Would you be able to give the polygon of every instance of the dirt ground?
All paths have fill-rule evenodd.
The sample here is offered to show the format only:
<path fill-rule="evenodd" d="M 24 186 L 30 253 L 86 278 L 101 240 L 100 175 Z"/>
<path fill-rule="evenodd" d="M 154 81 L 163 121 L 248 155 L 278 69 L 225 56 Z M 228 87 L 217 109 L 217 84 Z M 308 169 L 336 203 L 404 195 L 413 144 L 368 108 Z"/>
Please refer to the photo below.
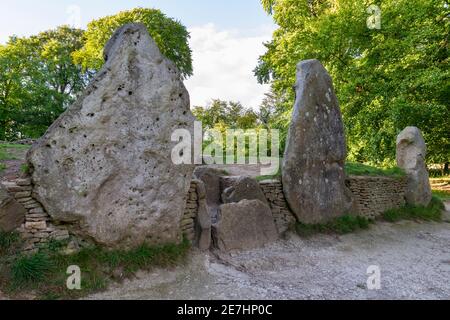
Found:
<path fill-rule="evenodd" d="M 304 239 L 292 234 L 288 238 L 261 249 L 220 255 L 209 253 L 193 252 L 187 264 L 172 270 L 156 270 L 151 273 L 139 273 L 136 279 L 112 286 L 107 292 L 91 296 L 87 299 L 217 299 L 221 300 L 236 299 L 442 299 L 450 299 L 450 212 L 447 212 L 443 223 L 421 223 L 406 221 L 393 224 L 389 223 L 378 223 L 369 230 L 343 236 L 318 235 L 308 239 Z M 368 290 L 367 285 L 368 276 L 367 270 L 369 266 L 377 266 L 381 273 L 381 290 Z M 450 211 L 450 202 L 446 207 Z"/>

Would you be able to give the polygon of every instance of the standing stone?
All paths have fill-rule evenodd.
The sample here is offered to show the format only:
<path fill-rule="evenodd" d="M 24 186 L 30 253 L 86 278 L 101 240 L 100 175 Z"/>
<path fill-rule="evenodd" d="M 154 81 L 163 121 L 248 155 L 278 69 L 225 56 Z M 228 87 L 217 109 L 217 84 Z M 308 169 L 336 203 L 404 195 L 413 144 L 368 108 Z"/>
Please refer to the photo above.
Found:
<path fill-rule="evenodd" d="M 192 165 L 174 165 L 171 159 L 172 150 L 177 143 L 170 140 L 175 129 L 186 129 L 192 133 L 195 120 L 190 110 L 189 95 L 182 82 L 175 64 L 163 56 L 143 24 L 128 24 L 117 30 L 104 49 L 105 64 L 79 99 L 50 127 L 45 135 L 32 147 L 27 157 L 33 173 L 34 196 L 44 207 L 53 220 L 64 223 L 82 238 L 87 238 L 107 247 L 130 248 L 146 242 L 151 244 L 175 242 L 181 240 L 180 224 L 183 214 L 193 169 Z"/>
<path fill-rule="evenodd" d="M 296 100 L 285 153 L 282 174 L 284 192 L 290 207 L 300 221 L 309 224 L 325 222 L 350 212 L 352 206 L 351 195 L 345 184 L 345 177 L 344 166 L 347 153 L 344 128 L 338 101 L 333 88 L 332 79 L 318 60 L 308 60 L 300 63 L 297 67 Z"/>
<path fill-rule="evenodd" d="M 407 177 L 407 182 L 406 199 L 408 204 L 427 206 L 430 202 L 432 197 L 432 193 L 427 169 L 425 160 L 427 152 L 427 148 L 421 132 L 417 127 L 407 127 L 401 132 L 397 138 L 397 162 L 398 166 L 406 171 Z"/>
<path fill-rule="evenodd" d="M 220 208 L 220 216 L 219 220 L 213 227 L 213 237 L 216 248 L 223 251 L 252 249 L 261 247 L 278 239 L 278 234 L 271 211 L 267 205 L 258 200 L 244 200 L 238 203 L 223 204 Z"/>
<path fill-rule="evenodd" d="M 11 196 L 4 187 L 0 183 L 0 232 L 11 232 L 20 227 L 24 223 L 25 219 L 26 209 Z"/>

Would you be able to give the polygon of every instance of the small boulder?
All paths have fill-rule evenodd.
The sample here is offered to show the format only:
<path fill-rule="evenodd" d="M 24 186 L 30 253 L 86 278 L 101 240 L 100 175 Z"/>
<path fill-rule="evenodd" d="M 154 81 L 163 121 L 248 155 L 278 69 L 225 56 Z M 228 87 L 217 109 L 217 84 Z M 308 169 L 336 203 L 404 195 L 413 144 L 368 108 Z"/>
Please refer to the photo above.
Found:
<path fill-rule="evenodd" d="M 266 204 L 258 200 L 243 200 L 238 203 L 223 204 L 220 208 L 220 216 L 218 221 L 213 227 L 213 240 L 216 248 L 223 251 L 240 250 L 255 249 L 277 240 L 278 234 L 271 211 Z"/>
<path fill-rule="evenodd" d="M 430 202 L 432 198 L 432 193 L 427 169 L 425 160 L 427 152 L 425 141 L 420 130 L 415 127 L 407 127 L 401 132 L 397 138 L 397 163 L 400 168 L 404 169 L 407 175 L 407 188 L 405 196 L 408 204 L 415 205 L 427 206 Z"/>
<path fill-rule="evenodd" d="M 250 177 L 243 176 L 237 177 L 226 178 L 228 187 L 223 191 L 222 196 L 222 200 L 224 204 L 231 203 L 237 203 L 243 200 L 259 200 L 263 203 L 269 206 L 268 202 L 257 180 Z"/>

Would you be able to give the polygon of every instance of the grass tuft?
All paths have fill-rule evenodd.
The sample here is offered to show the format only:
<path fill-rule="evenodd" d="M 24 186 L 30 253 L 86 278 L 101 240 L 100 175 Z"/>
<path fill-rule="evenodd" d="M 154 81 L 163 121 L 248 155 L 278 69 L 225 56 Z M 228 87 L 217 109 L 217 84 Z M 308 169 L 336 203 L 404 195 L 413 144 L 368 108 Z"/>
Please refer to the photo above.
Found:
<path fill-rule="evenodd" d="M 30 256 L 21 256 L 15 261 L 11 267 L 11 273 L 12 283 L 13 287 L 21 287 L 25 285 L 43 281 L 52 270 L 54 266 L 52 262 L 48 256 L 42 253 L 38 253 Z"/>
<path fill-rule="evenodd" d="M 15 232 L 11 232 L 9 233 L 0 231 L 0 256 L 4 256 L 10 253 L 20 242 L 20 238 L 19 234 Z"/>
<path fill-rule="evenodd" d="M 387 211 L 382 215 L 383 219 L 389 222 L 396 222 L 402 220 L 414 220 L 437 221 L 442 221 L 442 213 L 445 207 L 441 200 L 437 197 L 433 197 L 430 203 L 427 207 L 421 206 L 414 206 L 408 205 L 398 209 L 392 209 Z"/>
<path fill-rule="evenodd" d="M 334 219 L 330 222 L 323 224 L 310 224 L 296 223 L 296 233 L 303 237 L 308 237 L 318 233 L 329 233 L 346 234 L 354 232 L 359 230 L 363 230 L 368 229 L 373 221 L 368 219 L 364 217 L 358 216 L 348 215 Z"/>

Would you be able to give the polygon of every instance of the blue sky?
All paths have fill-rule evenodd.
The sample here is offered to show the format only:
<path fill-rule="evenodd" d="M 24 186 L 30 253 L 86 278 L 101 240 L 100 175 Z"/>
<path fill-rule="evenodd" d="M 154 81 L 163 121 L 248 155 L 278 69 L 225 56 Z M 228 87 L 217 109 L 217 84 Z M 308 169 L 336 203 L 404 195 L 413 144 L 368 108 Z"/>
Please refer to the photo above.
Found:
<path fill-rule="evenodd" d="M 131 0 L 43 0 L 39 1 L 25 0 L 8 1 L 0 0 L 0 43 L 5 43 L 10 35 L 28 36 L 66 23 L 83 28 L 93 19 L 136 7 L 152 7 L 160 9 L 169 16 L 181 21 L 190 30 L 192 38 L 190 44 L 193 50 L 194 64 L 194 76 L 185 83 L 191 94 L 192 105 L 203 105 L 213 98 L 240 101 L 249 106 L 256 108 L 269 88 L 257 84 L 251 70 L 256 66 L 258 56 L 264 53 L 263 42 L 270 40 L 272 32 L 275 28 L 271 18 L 263 11 L 259 0 L 149 0 L 143 1 Z"/>

